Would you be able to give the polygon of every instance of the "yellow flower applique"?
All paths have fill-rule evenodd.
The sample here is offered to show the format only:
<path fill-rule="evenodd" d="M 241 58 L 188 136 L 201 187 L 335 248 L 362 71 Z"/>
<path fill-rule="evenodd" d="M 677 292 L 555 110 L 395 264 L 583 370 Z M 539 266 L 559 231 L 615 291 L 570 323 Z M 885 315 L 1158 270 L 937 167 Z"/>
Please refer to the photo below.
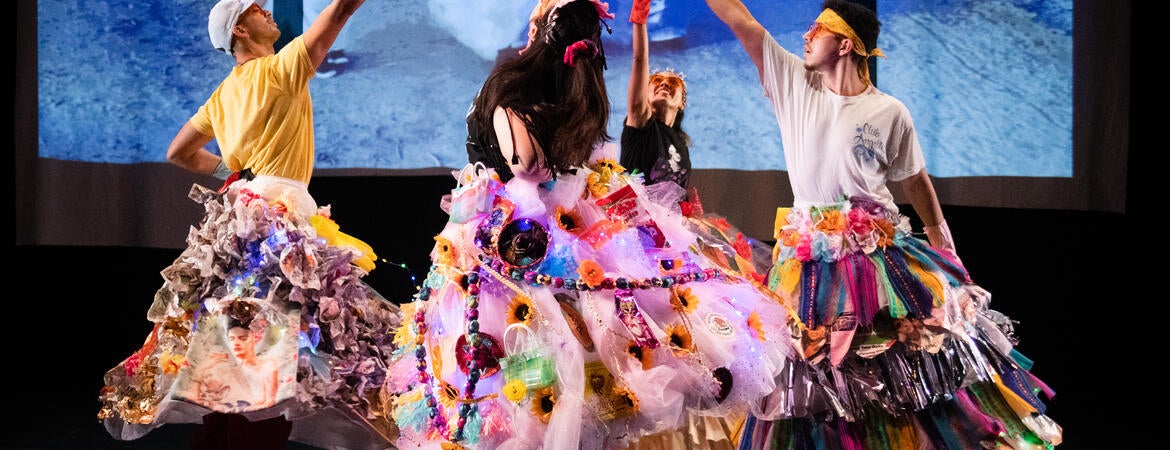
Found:
<path fill-rule="evenodd" d="M 677 286 L 671 287 L 671 306 L 677 311 L 682 314 L 691 314 L 696 310 L 699 300 L 692 292 L 690 288 L 684 288 Z"/>
<path fill-rule="evenodd" d="M 677 355 L 682 356 L 692 352 L 694 344 L 692 336 L 688 329 L 681 324 L 667 326 L 665 330 L 672 350 Z"/>
<path fill-rule="evenodd" d="M 652 367 L 654 364 L 653 352 L 643 348 L 636 343 L 632 341 L 627 344 L 627 353 L 640 362 L 643 370 L 647 370 Z"/>
<path fill-rule="evenodd" d="M 590 195 L 591 195 L 595 198 L 601 198 L 608 194 L 609 190 L 609 186 L 607 180 L 603 180 L 601 174 L 595 172 L 587 174 L 587 189 Z"/>
<path fill-rule="evenodd" d="M 531 410 L 542 423 L 548 424 L 556 404 L 556 397 L 552 387 L 546 387 L 536 391 L 533 398 Z"/>
<path fill-rule="evenodd" d="M 558 227 L 567 232 L 575 234 L 580 233 L 583 229 L 583 222 L 581 216 L 574 210 L 565 210 L 563 206 L 558 206 L 556 209 L 556 223 Z"/>
<path fill-rule="evenodd" d="M 457 260 L 457 256 L 455 248 L 451 241 L 441 236 L 437 235 L 434 237 L 435 245 L 432 253 L 434 254 L 435 262 L 441 265 L 450 266 L 454 265 Z"/>
<path fill-rule="evenodd" d="M 504 385 L 503 392 L 506 398 L 515 403 L 518 403 L 526 397 L 527 393 L 527 387 L 522 380 L 513 380 Z"/>
<path fill-rule="evenodd" d="M 530 319 L 533 315 L 534 309 L 530 298 L 524 295 L 516 295 L 508 306 L 506 319 L 508 324 L 514 324 L 519 323 L 527 325 Z"/>
<path fill-rule="evenodd" d="M 835 209 L 829 210 L 821 210 L 821 220 L 816 225 L 816 229 L 829 234 L 838 233 L 844 231 L 847 225 L 845 215 L 840 212 L 842 211 Z"/>

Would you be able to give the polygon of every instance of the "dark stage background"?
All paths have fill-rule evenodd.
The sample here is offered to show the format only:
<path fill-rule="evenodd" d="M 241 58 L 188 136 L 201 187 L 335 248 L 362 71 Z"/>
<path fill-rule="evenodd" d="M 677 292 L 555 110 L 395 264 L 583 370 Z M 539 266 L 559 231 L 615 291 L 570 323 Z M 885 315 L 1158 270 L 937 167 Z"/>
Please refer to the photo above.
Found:
<path fill-rule="evenodd" d="M 995 208 L 943 205 L 961 256 L 975 281 L 992 292 L 992 307 L 1018 320 L 1019 351 L 1035 360 L 1034 372 L 1058 393 L 1049 403 L 1049 415 L 1065 428 L 1063 450 L 1155 448 L 1163 433 L 1151 423 L 1162 405 L 1160 339 L 1149 339 L 1164 323 L 1164 263 L 1159 263 L 1162 235 L 1152 214 L 1157 200 L 1152 190 L 1164 182 L 1151 172 L 1166 166 L 1155 156 L 1161 149 L 1137 122 L 1138 112 L 1154 105 L 1148 94 L 1134 96 L 1128 112 L 1131 122 L 1125 212 Z M 8 419 L 0 432 L 0 449 L 184 449 L 192 426 L 168 425 L 135 442 L 112 441 L 95 418 L 103 373 L 140 346 L 151 327 L 144 315 L 162 281 L 158 273 L 181 252 L 176 248 L 46 245 L 12 245 L 7 261 L 16 270 L 5 278 L 11 289 L 2 318 L 8 340 L 2 383 Z M 415 288 L 411 276 L 424 277 L 433 237 L 446 221 L 438 199 L 454 185 L 448 175 L 413 176 L 326 176 L 314 178 L 310 190 L 321 205 L 330 204 L 343 231 L 369 242 L 383 260 L 366 280 L 388 298 L 406 300 Z M 215 187 L 216 179 L 174 177 L 138 181 L 138 195 L 178 190 L 172 201 L 180 205 L 191 180 Z M 14 136 L 18 149 L 27 146 L 36 134 L 20 130 L 28 122 L 17 115 Z M 1130 69 L 1133 93 L 1152 92 L 1142 89 L 1136 65 Z M 17 195 L 13 210 L 28 206 L 28 197 Z M 123 190 L 112 191 L 126 202 L 140 201 Z M 36 201 L 76 201 L 41 195 Z M 144 214 L 167 214 L 175 211 L 140 211 Z M 18 151 L 16 169 L 25 167 Z M 126 229 L 124 233 L 145 233 L 149 230 Z M 14 219 L 17 237 L 23 223 Z M 1023 190 L 1005 195 L 1030 195 Z M 1134 22 L 1142 21 L 1135 7 Z M 292 443 L 288 449 L 306 448 Z"/>

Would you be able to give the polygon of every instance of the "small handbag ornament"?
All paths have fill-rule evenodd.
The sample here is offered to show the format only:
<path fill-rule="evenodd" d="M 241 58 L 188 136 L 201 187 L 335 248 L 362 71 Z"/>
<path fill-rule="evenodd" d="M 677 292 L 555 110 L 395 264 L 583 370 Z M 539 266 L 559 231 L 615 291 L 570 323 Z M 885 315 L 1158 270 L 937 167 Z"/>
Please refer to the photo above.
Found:
<path fill-rule="evenodd" d="M 529 389 L 537 389 L 553 384 L 557 379 L 557 375 L 554 361 L 546 355 L 545 349 L 541 346 L 532 330 L 524 324 L 518 323 L 507 326 L 503 337 L 506 355 L 500 362 L 506 383 L 519 380 Z"/>
<path fill-rule="evenodd" d="M 464 223 L 487 214 L 492 205 L 494 191 L 499 189 L 499 183 L 492 178 L 491 173 L 482 162 L 473 164 L 469 164 L 456 174 L 457 184 L 455 189 L 443 199 L 441 206 L 449 215 L 449 223 Z"/>

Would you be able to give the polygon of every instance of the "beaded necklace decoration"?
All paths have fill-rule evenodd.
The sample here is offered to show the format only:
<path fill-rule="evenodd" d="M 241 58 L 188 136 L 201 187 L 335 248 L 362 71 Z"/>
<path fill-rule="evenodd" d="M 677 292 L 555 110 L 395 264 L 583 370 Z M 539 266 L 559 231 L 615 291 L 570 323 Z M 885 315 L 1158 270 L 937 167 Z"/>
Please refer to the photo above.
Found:
<path fill-rule="evenodd" d="M 460 280 L 467 294 L 464 315 L 466 326 L 463 338 L 474 356 L 485 351 L 485 337 L 479 333 L 479 292 L 484 272 L 520 295 L 527 295 L 521 286 L 558 288 L 585 293 L 606 290 L 615 290 L 615 307 L 621 307 L 623 299 L 630 299 L 630 290 L 662 288 L 669 289 L 693 282 L 742 279 L 751 282 L 755 287 L 792 311 L 785 301 L 767 288 L 749 277 L 728 273 L 718 268 L 698 268 L 667 275 L 639 278 L 607 276 L 592 284 L 583 279 L 555 276 L 537 271 L 534 266 L 519 267 L 487 254 L 479 254 L 479 263 Z M 467 360 L 467 381 L 458 399 L 458 416 L 453 427 L 435 396 L 427 361 L 425 308 L 420 308 L 414 315 L 416 329 L 415 348 L 416 366 L 432 425 L 439 434 L 455 445 L 468 439 L 465 428 L 473 421 L 481 421 L 477 403 L 496 395 L 475 397 L 475 389 L 486 368 L 474 357 Z M 432 289 L 425 284 L 417 295 L 417 300 L 428 301 Z M 596 311 L 592 311 L 595 318 L 600 319 Z M 664 270 L 670 270 L 674 267 L 664 266 Z M 611 333 L 620 334 L 606 326 Z M 432 267 L 432 272 L 438 271 L 438 267 Z M 591 302 L 585 302 L 592 309 Z"/>
<path fill-rule="evenodd" d="M 711 280 L 725 280 L 729 277 L 722 272 L 713 268 L 697 269 L 673 275 L 639 278 L 615 277 L 606 277 L 592 287 L 583 279 L 556 277 L 540 273 L 534 270 L 512 267 L 503 261 L 481 254 L 480 259 L 483 265 L 516 281 L 522 281 L 530 286 L 563 288 L 572 291 L 593 291 L 617 289 L 640 289 L 663 288 L 694 282 L 699 282 Z"/>
<path fill-rule="evenodd" d="M 425 309 L 420 309 L 414 316 L 417 331 L 415 354 L 417 362 L 418 381 L 422 384 L 433 425 L 440 435 L 447 437 L 450 442 L 456 443 L 465 440 L 464 430 L 469 420 L 476 418 L 478 411 L 476 404 L 485 398 L 475 398 L 475 389 L 484 368 L 478 366 L 475 358 L 469 358 L 467 364 L 469 371 L 466 383 L 459 399 L 458 419 L 452 432 L 447 418 L 440 409 L 439 403 L 435 398 L 431 382 L 431 377 L 427 372 L 425 337 L 427 330 L 425 319 Z M 480 276 L 478 266 L 467 274 L 465 279 L 467 296 L 465 314 L 466 324 L 465 340 L 472 348 L 471 354 L 478 354 L 483 350 L 484 342 L 483 338 L 479 333 L 478 308 L 478 300 Z M 424 301 L 429 297 L 429 291 L 425 288 L 420 291 L 419 298 Z"/>

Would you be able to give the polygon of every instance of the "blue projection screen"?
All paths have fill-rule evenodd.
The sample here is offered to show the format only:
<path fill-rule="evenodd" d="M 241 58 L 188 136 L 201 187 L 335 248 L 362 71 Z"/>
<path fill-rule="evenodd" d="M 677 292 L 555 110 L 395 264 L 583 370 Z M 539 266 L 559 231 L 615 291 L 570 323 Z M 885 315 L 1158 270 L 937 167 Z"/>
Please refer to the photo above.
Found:
<path fill-rule="evenodd" d="M 876 62 L 877 87 L 905 101 L 914 116 L 930 172 L 937 177 L 1073 177 L 1073 0 L 992 1 L 881 0 L 876 6 L 884 26 L 878 45 L 889 57 Z M 336 77 L 313 79 L 318 169 L 376 169 L 388 171 L 460 167 L 466 162 L 464 117 L 474 95 L 497 58 L 522 47 L 532 0 L 404 0 L 366 2 L 347 27 L 351 65 Z M 108 0 L 43 0 L 37 2 L 38 157 L 72 161 L 124 164 L 163 162 L 171 139 L 229 71 L 235 61 L 210 47 L 206 19 L 213 0 L 122 1 Z M 689 87 L 685 128 L 693 139 L 692 157 L 696 169 L 785 170 L 779 133 L 751 62 L 735 38 L 700 0 L 655 0 L 649 25 L 652 69 L 671 68 L 684 73 Z M 618 18 L 608 21 L 613 33 L 606 36 L 607 82 L 613 108 L 608 130 L 618 137 L 624 117 L 630 59 L 629 0 L 609 2 Z M 782 45 L 799 55 L 802 34 L 819 11 L 819 1 L 746 0 L 746 5 Z"/>

